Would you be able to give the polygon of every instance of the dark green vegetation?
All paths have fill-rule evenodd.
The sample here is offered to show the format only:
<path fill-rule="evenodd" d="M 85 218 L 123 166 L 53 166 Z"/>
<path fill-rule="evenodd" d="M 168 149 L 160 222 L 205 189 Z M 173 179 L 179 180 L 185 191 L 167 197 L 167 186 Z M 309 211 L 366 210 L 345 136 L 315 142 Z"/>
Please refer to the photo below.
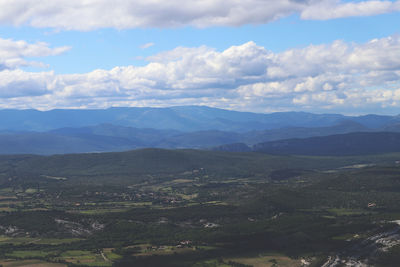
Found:
<path fill-rule="evenodd" d="M 379 266 L 389 266 L 399 260 L 400 227 L 393 221 L 400 220 L 400 166 L 395 162 L 400 159 L 400 154 L 341 157 L 274 156 L 258 153 L 232 153 L 212 151 L 146 149 L 121 153 L 109 153 L 45 156 L 20 155 L 0 156 L 0 264 L 17 266 L 28 261 L 36 261 L 49 266 L 287 266 L 301 266 L 304 262 L 317 266 L 338 259 L 348 261 L 352 260 Z"/>
<path fill-rule="evenodd" d="M 400 133 L 383 132 L 369 133 L 366 132 L 352 133 L 319 137 L 313 137 L 302 139 L 291 139 L 262 143 L 258 144 L 253 147 L 253 151 L 275 154 L 289 154 L 306 155 L 335 156 L 358 155 L 400 152 Z"/>

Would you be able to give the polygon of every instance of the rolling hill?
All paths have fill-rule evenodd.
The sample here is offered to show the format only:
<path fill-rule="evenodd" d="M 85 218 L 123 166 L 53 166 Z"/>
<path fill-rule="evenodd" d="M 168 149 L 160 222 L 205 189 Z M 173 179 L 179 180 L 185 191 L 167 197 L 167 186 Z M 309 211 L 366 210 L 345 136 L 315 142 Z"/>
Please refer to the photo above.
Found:
<path fill-rule="evenodd" d="M 268 155 L 261 153 L 237 153 L 217 151 L 193 150 L 189 149 L 179 150 L 155 149 L 139 149 L 125 152 L 91 153 L 46 156 L 32 155 L 0 155 L 0 177 L 8 179 L 10 173 L 22 175 L 27 174 L 35 179 L 45 176 L 69 177 L 68 179 L 77 179 L 83 182 L 80 178 L 90 179 L 94 178 L 110 182 L 121 177 L 127 182 L 134 177 L 142 177 L 139 175 L 167 175 L 188 172 L 194 176 L 216 174 L 226 177 L 235 176 L 261 175 L 261 177 L 274 170 L 291 169 L 318 169 L 325 170 L 354 164 L 374 162 L 392 162 L 397 159 L 396 155 L 341 157 L 314 157 L 302 156 Z"/>
<path fill-rule="evenodd" d="M 271 154 L 285 154 L 323 156 L 340 156 L 355 155 L 378 154 L 396 152 L 400 152 L 400 133 L 384 132 L 358 132 L 352 133 L 326 136 L 314 137 L 299 139 L 290 139 L 268 142 L 261 143 L 254 145 L 252 149 L 253 151 Z"/>

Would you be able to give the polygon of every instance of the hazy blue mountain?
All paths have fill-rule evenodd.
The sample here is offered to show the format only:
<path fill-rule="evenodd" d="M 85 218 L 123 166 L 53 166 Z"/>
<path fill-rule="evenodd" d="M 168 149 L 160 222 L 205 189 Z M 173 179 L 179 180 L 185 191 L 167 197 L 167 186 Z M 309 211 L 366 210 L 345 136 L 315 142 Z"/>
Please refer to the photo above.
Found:
<path fill-rule="evenodd" d="M 242 134 L 242 138 L 241 141 L 249 145 L 253 145 L 261 142 L 272 141 L 284 139 L 299 138 L 304 138 L 318 136 L 325 136 L 337 134 L 341 134 L 355 132 L 365 132 L 374 131 L 374 129 L 367 128 L 359 123 L 349 120 L 343 120 L 336 125 L 325 127 L 290 127 L 286 128 L 276 129 L 261 131 L 253 131 Z"/>
<path fill-rule="evenodd" d="M 359 123 L 369 128 L 382 128 L 387 127 L 393 124 L 397 124 L 400 123 L 400 117 L 398 116 L 388 116 L 380 115 L 368 114 L 370 115 L 366 115 L 357 117 L 351 117 L 351 120 L 355 122 Z"/>
<path fill-rule="evenodd" d="M 169 108 L 182 115 L 192 121 L 202 122 L 206 130 L 215 129 L 213 130 L 234 131 L 245 131 L 263 129 L 272 129 L 297 126 L 312 127 L 319 127 L 333 125 L 346 117 L 339 114 L 315 114 L 303 112 L 279 112 L 267 114 L 244 112 L 239 112 L 200 106 L 182 106 Z M 240 127 L 236 126 L 240 123 Z"/>
<path fill-rule="evenodd" d="M 337 125 L 329 127 L 317 127 L 311 128 L 297 127 L 240 133 L 214 130 L 189 132 L 182 132 L 174 130 L 144 129 L 108 124 L 75 128 L 70 127 L 57 129 L 46 132 L 22 132 L 0 131 L 0 154 L 15 154 L 23 153 L 46 154 L 80 153 L 89 152 L 121 151 L 139 148 L 189 148 L 210 149 L 228 151 L 249 151 L 251 145 L 268 141 L 294 138 L 300 138 L 316 136 L 321 136 L 358 131 L 373 131 L 353 121 L 344 121 Z"/>
<path fill-rule="evenodd" d="M 140 128 L 167 129 L 173 129 L 183 131 L 203 131 L 214 130 L 240 132 L 255 130 L 273 129 L 287 127 L 318 127 L 334 125 L 345 117 L 343 115 L 331 114 L 315 114 L 300 112 L 287 112 L 267 114 L 261 114 L 246 112 L 231 111 L 201 106 L 183 106 L 181 107 L 159 108 L 113 108 L 101 110 L 52 110 L 48 111 L 26 110 L 0 110 L 0 130 L 37 131 L 47 131 L 60 128 L 71 127 L 85 127 L 89 125 L 110 124 Z"/>
<path fill-rule="evenodd" d="M 73 136 L 77 137 L 92 134 L 125 138 L 146 146 L 153 145 L 157 146 L 174 147 L 180 146 L 185 147 L 200 147 L 241 142 L 248 144 L 253 144 L 268 141 L 293 138 L 302 138 L 316 136 L 320 136 L 353 132 L 357 132 L 372 131 L 372 129 L 367 128 L 360 124 L 349 120 L 345 120 L 334 126 L 324 127 L 293 127 L 260 131 L 253 131 L 241 133 L 215 130 L 186 132 L 182 132 L 175 130 L 146 129 L 106 124 L 76 128 L 62 128 L 49 131 L 48 133 L 54 133 L 60 135 Z"/>
<path fill-rule="evenodd" d="M 0 133 L 0 154 L 41 154 L 45 155 L 52 154 L 80 153 L 114 151 L 124 151 L 139 148 L 148 148 L 152 147 L 163 148 L 207 148 L 223 144 L 235 142 L 240 138 L 240 134 L 230 132 L 214 131 L 204 131 L 188 133 L 182 133 L 177 131 L 171 130 L 141 129 L 103 124 L 104 125 L 78 128 L 63 128 L 46 132 L 32 132 Z"/>
<path fill-rule="evenodd" d="M 130 127 L 120 126 L 109 124 L 99 124 L 101 125 L 83 127 L 77 128 L 63 128 L 52 130 L 47 133 L 50 133 L 65 136 L 71 136 L 79 138 L 79 137 L 86 136 L 87 137 L 92 135 L 113 137 L 125 139 L 129 144 L 133 144 L 137 147 L 146 147 L 159 146 L 160 141 L 166 138 L 173 137 L 180 134 L 180 131 L 172 130 L 166 130 L 148 129 L 146 128 L 142 129 Z"/>
<path fill-rule="evenodd" d="M 336 156 L 355 155 L 376 154 L 383 153 L 400 152 L 400 133 L 382 132 L 364 132 L 362 133 L 352 133 L 336 135 L 315 137 L 300 139 L 290 139 L 261 143 L 253 146 L 253 151 L 271 154 L 284 154 L 326 156 Z"/>
<path fill-rule="evenodd" d="M 370 115 L 354 117 L 335 114 L 314 114 L 303 112 L 283 112 L 264 114 L 232 111 L 201 106 L 180 106 L 165 108 L 113 108 L 101 110 L 52 110 L 48 111 L 26 110 L 0 110 L 0 154 L 30 153 L 41 154 L 76 153 L 88 152 L 121 151 L 139 148 L 155 147 L 160 148 L 191 148 L 210 149 L 230 151 L 247 151 L 248 147 L 256 144 L 285 139 L 302 138 L 359 132 L 400 132 L 400 116 L 392 116 Z"/>
<path fill-rule="evenodd" d="M 392 123 L 394 124 L 390 124 L 384 127 L 383 128 L 384 131 L 391 132 L 400 132 L 400 123 Z"/>
<path fill-rule="evenodd" d="M 238 133 L 231 132 L 217 131 L 200 131 L 188 133 L 183 133 L 178 135 L 167 137 L 158 143 L 157 147 L 172 148 L 207 148 L 225 144 L 235 143 L 242 139 L 242 135 Z"/>
<path fill-rule="evenodd" d="M 87 137 L 91 135 L 123 138 L 129 141 L 127 145 L 132 144 L 136 147 L 151 147 L 174 148 L 202 148 L 235 142 L 243 137 L 238 133 L 213 130 L 208 131 L 182 132 L 174 130 L 143 129 L 121 126 L 117 126 L 109 124 L 101 124 L 101 125 L 78 128 L 63 128 L 54 130 L 47 132 L 59 135 L 77 137 Z"/>
<path fill-rule="evenodd" d="M 253 149 L 246 144 L 244 143 L 230 143 L 232 144 L 228 144 L 222 145 L 212 148 L 212 150 L 217 151 L 236 152 L 251 152 L 252 150 Z"/>
<path fill-rule="evenodd" d="M 91 135 L 75 137 L 71 136 L 65 136 L 48 133 L 18 133 L 14 134 L 0 134 L 0 154 L 55 154 L 78 153 L 94 152 L 115 151 L 120 151 L 132 149 L 138 147 L 133 143 L 126 139 L 114 137 L 106 136 Z"/>
<path fill-rule="evenodd" d="M 370 115 L 355 117 L 351 117 L 338 114 L 315 114 L 303 112 L 281 112 L 266 114 L 232 111 L 202 106 L 179 106 L 164 108 L 114 108 L 94 110 L 64 110 L 60 109 L 47 111 L 29 110 L 0 110 L 0 130 L 33 131 L 43 132 L 56 129 L 69 127 L 76 128 L 102 124 L 110 124 L 135 128 L 170 129 L 187 132 L 216 130 L 230 132 L 244 132 L 296 127 L 327 127 L 335 125 L 344 120 L 350 120 L 368 128 L 380 128 L 400 122 L 400 116 L 388 116 Z"/>

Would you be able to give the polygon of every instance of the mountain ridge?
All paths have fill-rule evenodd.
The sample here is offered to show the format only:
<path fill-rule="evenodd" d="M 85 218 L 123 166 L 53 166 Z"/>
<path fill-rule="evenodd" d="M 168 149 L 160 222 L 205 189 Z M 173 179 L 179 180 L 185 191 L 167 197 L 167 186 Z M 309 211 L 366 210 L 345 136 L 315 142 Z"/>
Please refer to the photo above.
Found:
<path fill-rule="evenodd" d="M 166 148 L 170 149 L 183 148 L 206 149 L 234 151 L 250 151 L 252 146 L 263 143 L 296 138 L 305 138 L 357 132 L 400 132 L 400 117 L 383 115 L 347 116 L 336 114 L 315 114 L 304 112 L 279 112 L 267 114 L 233 111 L 201 106 L 178 106 L 166 108 L 112 108 L 100 110 L 68 110 L 58 109 L 49 111 L 27 110 L 0 110 L 0 154 L 55 154 L 122 151 L 141 148 Z"/>
<path fill-rule="evenodd" d="M 213 130 L 217 130 L 237 132 L 245 132 L 255 130 L 268 130 L 289 127 L 326 127 L 335 125 L 344 120 L 349 119 L 359 123 L 368 128 L 377 128 L 400 121 L 400 116 L 378 115 L 348 116 L 337 114 L 316 114 L 304 112 L 292 112 L 256 113 L 227 110 L 202 106 L 177 106 L 164 108 L 140 107 L 116 107 L 105 109 L 57 109 L 46 111 L 42 111 L 30 109 L 22 110 L 6 109 L 0 110 L 0 130 L 33 131 L 43 132 L 66 127 L 82 127 L 107 123 L 122 126 L 138 128 L 148 128 L 168 130 L 175 130 L 187 132 Z"/>

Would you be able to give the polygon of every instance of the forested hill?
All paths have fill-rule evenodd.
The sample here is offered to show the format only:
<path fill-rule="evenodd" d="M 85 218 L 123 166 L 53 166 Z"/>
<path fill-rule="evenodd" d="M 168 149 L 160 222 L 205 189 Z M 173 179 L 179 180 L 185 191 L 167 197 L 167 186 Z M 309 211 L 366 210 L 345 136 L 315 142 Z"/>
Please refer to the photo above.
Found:
<path fill-rule="evenodd" d="M 375 154 L 396 152 L 400 152 L 400 133 L 382 132 L 361 132 L 357 133 L 352 133 L 299 139 L 289 139 L 269 142 L 259 143 L 253 147 L 253 151 L 274 154 L 285 154 L 306 155 L 333 156 L 356 155 Z"/>
<path fill-rule="evenodd" d="M 127 182 L 143 175 L 165 175 L 181 173 L 190 173 L 196 176 L 217 175 L 223 177 L 264 175 L 272 170 L 291 169 L 329 169 L 341 167 L 348 165 L 381 161 L 386 163 L 388 158 L 384 155 L 378 157 L 363 156 L 338 158 L 324 157 L 315 157 L 272 155 L 260 153 L 237 153 L 217 151 L 189 150 L 142 149 L 124 152 L 98 153 L 72 154 L 47 156 L 29 155 L 0 155 L 0 179 L 7 179 L 11 176 L 17 175 L 39 177 L 66 177 L 70 180 L 79 179 L 84 179 L 92 182 L 97 181 L 106 181 L 110 179 L 116 180 L 122 177 L 122 181 Z M 393 163 L 393 155 L 388 155 L 389 162 Z M 144 180 L 150 178 L 145 176 Z"/>

